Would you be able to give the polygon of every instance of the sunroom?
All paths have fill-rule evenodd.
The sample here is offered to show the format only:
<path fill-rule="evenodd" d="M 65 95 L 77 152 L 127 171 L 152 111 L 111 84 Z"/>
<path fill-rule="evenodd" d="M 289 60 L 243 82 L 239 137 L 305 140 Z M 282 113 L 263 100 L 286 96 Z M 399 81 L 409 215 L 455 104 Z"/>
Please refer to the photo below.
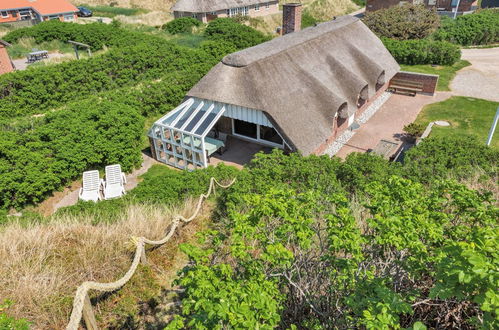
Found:
<path fill-rule="evenodd" d="M 231 153 L 231 144 L 227 137 L 261 145 L 283 149 L 286 143 L 262 111 L 198 98 L 189 98 L 179 106 L 155 122 L 149 132 L 152 156 L 159 161 L 177 168 L 191 170 L 208 167 L 211 158 L 216 153 L 221 154 L 226 151 Z M 232 145 L 237 149 L 237 143 Z"/>

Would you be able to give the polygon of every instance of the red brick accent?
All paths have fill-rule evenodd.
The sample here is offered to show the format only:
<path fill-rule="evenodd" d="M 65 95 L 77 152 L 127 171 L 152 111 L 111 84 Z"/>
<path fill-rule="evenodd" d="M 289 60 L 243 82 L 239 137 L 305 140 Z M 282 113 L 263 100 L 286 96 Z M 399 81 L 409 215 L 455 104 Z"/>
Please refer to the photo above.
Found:
<path fill-rule="evenodd" d="M 1 42 L 0 45 L 0 75 L 6 73 L 14 71 L 14 69 L 6 48 Z"/>
<path fill-rule="evenodd" d="M 301 31 L 301 17 L 302 5 L 299 3 L 290 3 L 286 4 L 283 4 L 283 35 L 297 31 Z"/>
<path fill-rule="evenodd" d="M 400 71 L 391 79 L 402 79 L 422 83 L 423 85 L 423 93 L 427 93 L 432 95 L 435 93 L 439 77 L 439 75 L 424 74 L 420 73 Z"/>
<path fill-rule="evenodd" d="M 338 120 L 339 117 L 337 117 L 334 124 L 332 128 L 332 135 L 322 144 L 315 149 L 312 154 L 320 155 L 324 153 L 328 146 L 336 140 L 336 138 L 340 136 L 348 127 L 348 119 Z M 375 95 L 372 97 L 357 110 L 355 114 L 354 118 L 356 118 L 364 112 L 379 96 L 385 92 L 388 87 L 389 83 L 387 83 L 377 90 Z"/>

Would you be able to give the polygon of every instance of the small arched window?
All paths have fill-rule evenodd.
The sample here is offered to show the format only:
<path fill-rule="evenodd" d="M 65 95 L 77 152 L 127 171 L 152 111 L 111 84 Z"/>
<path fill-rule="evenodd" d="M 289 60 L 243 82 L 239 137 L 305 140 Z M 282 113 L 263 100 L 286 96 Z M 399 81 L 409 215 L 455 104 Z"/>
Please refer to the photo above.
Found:
<path fill-rule="evenodd" d="M 367 102 L 368 98 L 368 85 L 365 85 L 361 90 L 358 97 L 357 103 L 357 107 L 359 108 Z"/>
<path fill-rule="evenodd" d="M 380 89 L 386 82 L 385 77 L 385 71 L 382 71 L 378 77 L 377 79 L 376 86 L 376 91 Z"/>

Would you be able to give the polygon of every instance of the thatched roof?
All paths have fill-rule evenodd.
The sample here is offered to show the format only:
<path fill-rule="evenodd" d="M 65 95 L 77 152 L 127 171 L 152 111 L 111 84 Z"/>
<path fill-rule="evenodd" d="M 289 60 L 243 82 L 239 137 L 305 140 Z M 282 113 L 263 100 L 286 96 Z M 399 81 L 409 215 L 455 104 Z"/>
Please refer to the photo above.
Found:
<path fill-rule="evenodd" d="M 172 8 L 173 11 L 192 12 L 194 13 L 209 12 L 234 8 L 248 6 L 261 3 L 265 3 L 270 2 L 275 0 L 178 0 Z"/>
<path fill-rule="evenodd" d="M 202 98 L 264 111 L 269 118 L 293 146 L 304 154 L 311 153 L 331 136 L 336 112 L 344 119 L 356 111 L 359 94 L 367 93 L 369 98 L 375 94 L 376 85 L 380 76 L 387 82 L 399 71 L 399 66 L 378 38 L 357 18 L 350 16 L 344 16 L 331 21 L 274 39 L 265 43 L 228 55 L 218 64 L 189 91 L 188 96 Z"/>

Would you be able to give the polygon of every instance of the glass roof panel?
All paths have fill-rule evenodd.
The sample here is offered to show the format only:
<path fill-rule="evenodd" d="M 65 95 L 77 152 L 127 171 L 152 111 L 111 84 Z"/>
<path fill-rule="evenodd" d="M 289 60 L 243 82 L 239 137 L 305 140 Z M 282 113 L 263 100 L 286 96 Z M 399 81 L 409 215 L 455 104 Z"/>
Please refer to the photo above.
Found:
<path fill-rule="evenodd" d="M 221 110 L 221 108 L 214 107 L 212 111 L 210 112 L 199 126 L 194 133 L 198 135 L 203 135 L 203 133 L 212 127 L 215 123 L 214 121 L 218 114 Z"/>
<path fill-rule="evenodd" d="M 197 107 L 197 105 L 192 105 L 182 116 L 177 122 L 174 126 L 174 128 L 179 129 L 182 127 L 196 109 Z"/>
<path fill-rule="evenodd" d="M 170 125 L 178 116 L 182 111 L 184 108 L 183 106 L 182 108 L 172 111 L 162 122 L 162 124 L 166 125 Z"/>

